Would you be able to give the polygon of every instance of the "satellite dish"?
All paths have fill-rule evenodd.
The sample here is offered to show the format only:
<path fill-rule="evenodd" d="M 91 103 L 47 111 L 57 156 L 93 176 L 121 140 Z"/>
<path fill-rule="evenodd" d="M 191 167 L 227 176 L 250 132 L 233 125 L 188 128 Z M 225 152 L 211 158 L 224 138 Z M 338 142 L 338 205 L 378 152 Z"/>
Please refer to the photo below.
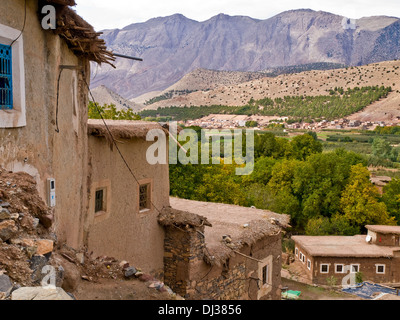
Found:
<path fill-rule="evenodd" d="M 372 238 L 369 234 L 366 238 L 366 242 L 369 243 L 372 241 Z"/>

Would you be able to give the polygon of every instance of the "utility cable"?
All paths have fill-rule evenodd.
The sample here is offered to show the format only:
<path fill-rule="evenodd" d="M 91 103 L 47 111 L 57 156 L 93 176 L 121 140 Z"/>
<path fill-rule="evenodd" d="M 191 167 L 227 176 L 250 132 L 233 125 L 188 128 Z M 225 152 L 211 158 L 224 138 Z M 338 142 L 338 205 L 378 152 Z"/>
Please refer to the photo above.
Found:
<path fill-rule="evenodd" d="M 14 39 L 10 45 L 12 47 L 15 42 L 21 37 L 25 29 L 27 17 L 27 0 L 25 0 L 25 7 L 24 12 L 25 10 L 24 17 L 23 27 L 19 35 L 16 39 Z"/>
<path fill-rule="evenodd" d="M 134 179 L 140 188 L 140 183 L 121 151 L 114 137 L 113 136 L 111 131 L 108 126 L 96 101 L 86 80 L 86 77 L 84 72 L 82 71 L 83 76 L 83 80 L 86 86 L 94 104 L 96 109 L 98 112 L 102 121 L 103 122 L 108 133 L 111 139 L 113 144 L 115 147 L 121 158 L 131 175 Z M 153 202 L 150 197 L 149 201 L 159 214 L 161 214 L 161 211 L 157 208 Z"/>

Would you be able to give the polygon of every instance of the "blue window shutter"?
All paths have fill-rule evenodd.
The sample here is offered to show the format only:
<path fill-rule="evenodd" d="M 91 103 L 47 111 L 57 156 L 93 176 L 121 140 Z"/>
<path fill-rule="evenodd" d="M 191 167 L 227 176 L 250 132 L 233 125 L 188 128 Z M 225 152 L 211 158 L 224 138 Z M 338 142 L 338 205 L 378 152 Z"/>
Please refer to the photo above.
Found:
<path fill-rule="evenodd" d="M 0 44 L 0 109 L 13 109 L 13 92 L 12 71 L 12 50 L 11 46 Z"/>

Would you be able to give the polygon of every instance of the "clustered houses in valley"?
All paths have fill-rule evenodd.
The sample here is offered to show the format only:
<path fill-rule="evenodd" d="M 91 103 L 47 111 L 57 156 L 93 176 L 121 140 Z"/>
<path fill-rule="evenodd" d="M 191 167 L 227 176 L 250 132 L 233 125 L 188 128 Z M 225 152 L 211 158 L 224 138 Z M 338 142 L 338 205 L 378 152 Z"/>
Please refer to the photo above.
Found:
<path fill-rule="evenodd" d="M 167 131 L 157 123 L 107 121 L 107 127 L 102 121 L 88 120 L 88 101 L 90 62 L 113 64 L 114 58 L 93 28 L 73 11 L 74 0 L 2 0 L 0 6 L 0 166 L 11 172 L 23 172 L 33 177 L 40 198 L 46 201 L 49 209 L 41 220 L 44 227 L 55 233 L 57 242 L 75 249 L 85 248 L 94 254 L 111 256 L 140 267 L 165 281 L 178 292 L 189 298 L 236 299 L 280 299 L 281 232 L 288 224 L 288 217 L 256 209 L 192 202 L 169 198 L 169 172 L 167 164 L 149 165 L 145 153 L 154 142 L 147 141 L 146 136 L 152 129 Z M 57 13 L 57 29 L 43 30 L 41 10 L 44 5 L 54 5 Z"/>
<path fill-rule="evenodd" d="M 294 236 L 296 263 L 302 265 L 303 274 L 315 284 L 326 285 L 328 280 L 334 277 L 340 286 L 343 279 L 350 273 L 355 274 L 360 273 L 364 281 L 371 281 L 377 283 L 396 285 L 400 285 L 400 227 L 396 226 L 388 226 L 370 225 L 366 227 L 368 231 L 368 235 L 357 235 L 352 237 L 340 236 Z"/>

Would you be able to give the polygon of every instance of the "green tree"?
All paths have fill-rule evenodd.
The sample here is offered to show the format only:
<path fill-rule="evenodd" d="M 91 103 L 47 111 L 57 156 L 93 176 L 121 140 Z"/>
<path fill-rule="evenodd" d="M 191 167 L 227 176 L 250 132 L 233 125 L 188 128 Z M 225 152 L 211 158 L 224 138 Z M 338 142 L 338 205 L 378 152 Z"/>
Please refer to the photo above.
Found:
<path fill-rule="evenodd" d="M 341 214 L 336 214 L 331 218 L 320 216 L 314 217 L 308 220 L 305 230 L 306 235 L 316 236 L 333 235 L 337 235 L 352 236 L 360 233 L 360 228 L 356 226 L 351 225 L 349 221 Z"/>
<path fill-rule="evenodd" d="M 195 193 L 197 200 L 208 202 L 225 203 L 229 204 L 242 205 L 242 206 L 246 205 L 246 198 L 239 184 L 235 179 L 235 171 L 236 167 L 233 165 L 214 165 L 207 167 L 207 171 L 204 175 L 201 184 L 197 186 Z"/>
<path fill-rule="evenodd" d="M 370 173 L 367 168 L 360 164 L 352 166 L 350 179 L 348 184 L 342 195 L 341 202 L 342 211 L 345 217 L 352 225 L 362 227 L 369 224 L 394 225 L 396 224 L 395 219 L 389 217 L 385 203 L 379 201 L 380 197 L 379 193 L 375 186 L 370 182 Z"/>
<path fill-rule="evenodd" d="M 298 225 L 302 219 L 302 214 L 300 201 L 293 193 L 293 182 L 296 170 L 304 164 L 300 161 L 292 159 L 284 159 L 276 163 L 272 170 L 272 176 L 267 186 L 270 194 L 273 196 L 273 200 L 271 204 L 270 210 L 280 213 L 287 214 L 291 216 L 293 224 Z"/>
<path fill-rule="evenodd" d="M 246 127 L 250 128 L 254 128 L 258 126 L 258 122 L 256 121 L 247 121 L 245 125 L 246 125 Z"/>
<path fill-rule="evenodd" d="M 101 119 L 103 116 L 103 119 L 118 120 L 141 120 L 141 117 L 133 112 L 131 109 L 125 109 L 118 110 L 114 104 L 105 105 L 101 106 L 97 103 L 89 101 L 88 112 L 88 119 Z"/>
<path fill-rule="evenodd" d="M 289 143 L 287 139 L 282 138 L 278 138 L 273 134 L 268 132 L 264 133 L 255 135 L 254 145 L 255 153 L 255 158 L 264 157 L 272 157 L 276 159 L 279 159 L 287 156 L 290 151 L 289 147 Z"/>
<path fill-rule="evenodd" d="M 397 161 L 398 153 L 397 149 L 393 148 L 389 142 L 384 139 L 380 138 L 375 138 L 372 144 L 372 154 L 376 157 L 384 159 L 388 159 L 392 161 Z"/>
<path fill-rule="evenodd" d="M 394 179 L 391 181 L 384 187 L 383 192 L 382 201 L 386 204 L 388 212 L 389 212 L 390 216 L 394 217 L 399 223 L 400 221 L 400 180 L 398 179 Z"/>
<path fill-rule="evenodd" d="M 243 184 L 247 185 L 255 183 L 265 185 L 267 185 L 270 180 L 272 176 L 272 170 L 275 165 L 278 161 L 271 157 L 266 157 L 262 156 L 256 160 L 254 167 L 254 170 L 252 174 L 247 176 L 243 176 Z"/>
<path fill-rule="evenodd" d="M 359 163 L 365 163 L 365 159 L 352 152 L 350 152 L 340 149 L 333 152 L 321 153 L 310 155 L 300 168 L 295 172 L 292 188 L 294 192 L 302 201 L 302 213 L 306 221 L 307 219 L 321 215 L 326 217 L 330 217 L 340 210 L 340 201 L 342 193 L 345 188 L 350 176 L 351 167 Z"/>
<path fill-rule="evenodd" d="M 303 134 L 305 135 L 297 136 L 291 140 L 290 146 L 291 145 L 292 156 L 299 160 L 306 160 L 307 157 L 311 155 L 311 154 L 322 153 L 322 145 L 320 142 L 315 140 L 312 136 L 308 134 Z"/>

